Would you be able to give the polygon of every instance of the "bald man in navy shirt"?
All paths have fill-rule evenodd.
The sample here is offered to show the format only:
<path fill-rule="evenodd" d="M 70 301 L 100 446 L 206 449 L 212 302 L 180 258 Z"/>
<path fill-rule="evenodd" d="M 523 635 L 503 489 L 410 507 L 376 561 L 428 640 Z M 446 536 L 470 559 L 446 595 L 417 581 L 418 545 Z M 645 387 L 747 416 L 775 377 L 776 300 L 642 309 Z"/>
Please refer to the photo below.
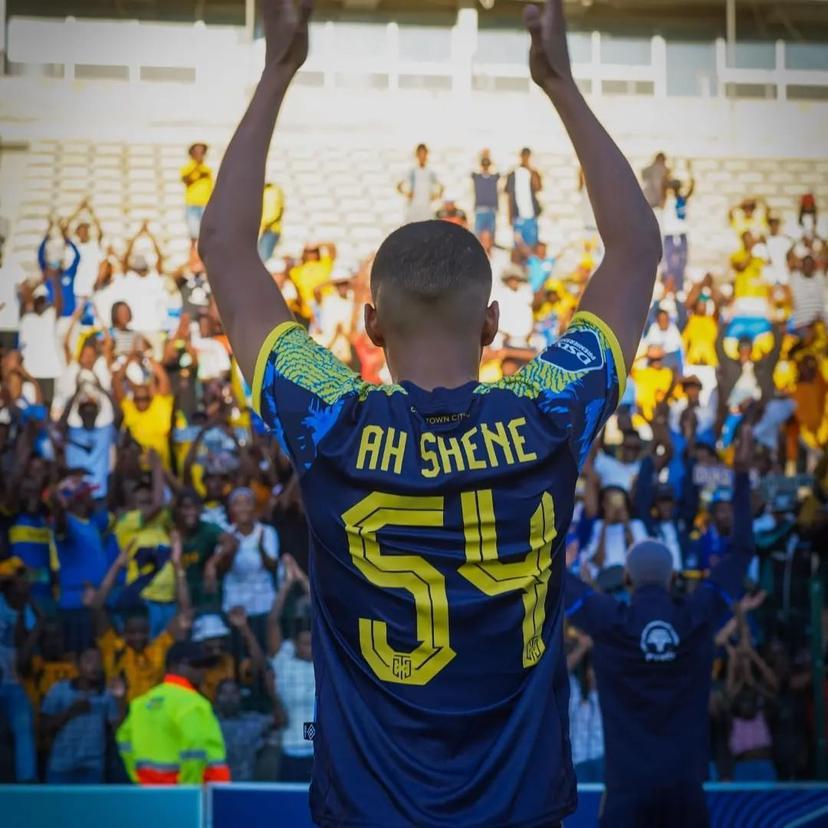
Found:
<path fill-rule="evenodd" d="M 735 519 L 730 551 L 691 595 L 678 597 L 669 592 L 673 575 L 671 551 L 658 540 L 642 540 L 631 549 L 627 559 L 627 578 L 633 594 L 629 605 L 599 593 L 569 573 L 566 582 L 566 606 L 569 621 L 594 639 L 593 662 L 597 679 L 605 735 L 606 789 L 600 824 L 605 828 L 702 828 L 709 823 L 702 784 L 707 775 L 709 726 L 708 706 L 714 649 L 713 637 L 718 624 L 738 597 L 754 551 L 748 468 L 752 452 L 752 433 L 745 425 L 738 438 L 733 502 Z"/>

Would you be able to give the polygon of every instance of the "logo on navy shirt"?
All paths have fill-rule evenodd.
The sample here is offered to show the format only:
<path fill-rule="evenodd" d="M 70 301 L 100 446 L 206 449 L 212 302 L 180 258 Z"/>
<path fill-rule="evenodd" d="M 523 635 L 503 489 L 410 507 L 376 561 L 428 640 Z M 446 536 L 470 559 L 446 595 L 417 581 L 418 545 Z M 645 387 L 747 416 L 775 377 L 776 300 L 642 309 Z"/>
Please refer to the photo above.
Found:
<path fill-rule="evenodd" d="M 542 357 L 545 361 L 568 372 L 583 372 L 599 370 L 604 366 L 604 358 L 597 332 L 590 330 L 576 330 L 568 333 L 545 351 Z"/>
<path fill-rule="evenodd" d="M 655 620 L 646 625 L 641 635 L 640 645 L 646 661 L 665 662 L 674 660 L 680 640 L 676 631 L 672 625 L 662 620 Z"/>

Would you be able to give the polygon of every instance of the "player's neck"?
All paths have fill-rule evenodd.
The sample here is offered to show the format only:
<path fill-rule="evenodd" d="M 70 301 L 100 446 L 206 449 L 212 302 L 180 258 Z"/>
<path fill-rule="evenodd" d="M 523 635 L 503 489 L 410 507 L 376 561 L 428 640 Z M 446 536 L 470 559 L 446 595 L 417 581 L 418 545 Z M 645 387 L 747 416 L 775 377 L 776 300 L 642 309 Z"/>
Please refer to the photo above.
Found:
<path fill-rule="evenodd" d="M 408 382 L 428 391 L 438 388 L 455 388 L 479 379 L 480 350 L 473 348 L 459 348 L 455 342 L 449 343 L 431 340 L 413 347 L 402 349 L 403 355 L 395 353 L 389 355 L 389 365 L 395 383 Z"/>

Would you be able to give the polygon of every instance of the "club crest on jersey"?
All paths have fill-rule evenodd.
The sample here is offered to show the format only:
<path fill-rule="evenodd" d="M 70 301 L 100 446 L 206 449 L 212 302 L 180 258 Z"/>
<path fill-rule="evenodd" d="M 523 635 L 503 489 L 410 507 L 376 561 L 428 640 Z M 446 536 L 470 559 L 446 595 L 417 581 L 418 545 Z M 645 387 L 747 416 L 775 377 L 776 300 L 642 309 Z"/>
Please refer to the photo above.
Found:
<path fill-rule="evenodd" d="M 404 680 L 410 678 L 412 673 L 412 663 L 409 655 L 395 654 L 393 657 L 392 666 L 392 670 L 395 677 L 401 680 Z"/>
<path fill-rule="evenodd" d="M 641 635 L 640 645 L 646 661 L 665 662 L 674 660 L 680 640 L 676 631 L 672 625 L 662 620 L 655 620 L 646 625 Z"/>
<path fill-rule="evenodd" d="M 597 332 L 590 330 L 577 330 L 569 332 L 544 352 L 541 359 L 568 372 L 583 372 L 599 370 L 604 366 L 604 358 Z"/>

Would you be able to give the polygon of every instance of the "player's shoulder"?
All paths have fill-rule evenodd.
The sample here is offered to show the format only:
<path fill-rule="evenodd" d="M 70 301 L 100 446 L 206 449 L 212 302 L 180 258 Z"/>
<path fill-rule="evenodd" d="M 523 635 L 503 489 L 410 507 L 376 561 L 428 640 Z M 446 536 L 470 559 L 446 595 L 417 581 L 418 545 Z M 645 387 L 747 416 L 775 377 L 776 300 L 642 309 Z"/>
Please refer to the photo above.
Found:
<path fill-rule="evenodd" d="M 527 364 L 517 373 L 498 382 L 479 386 L 479 393 L 487 393 L 497 390 L 510 392 L 519 397 L 532 399 L 569 396 L 579 392 L 585 380 L 592 374 L 603 376 L 609 373 L 622 384 L 624 379 L 623 358 L 617 339 L 611 330 L 599 317 L 587 312 L 578 312 L 563 336 Z"/>

